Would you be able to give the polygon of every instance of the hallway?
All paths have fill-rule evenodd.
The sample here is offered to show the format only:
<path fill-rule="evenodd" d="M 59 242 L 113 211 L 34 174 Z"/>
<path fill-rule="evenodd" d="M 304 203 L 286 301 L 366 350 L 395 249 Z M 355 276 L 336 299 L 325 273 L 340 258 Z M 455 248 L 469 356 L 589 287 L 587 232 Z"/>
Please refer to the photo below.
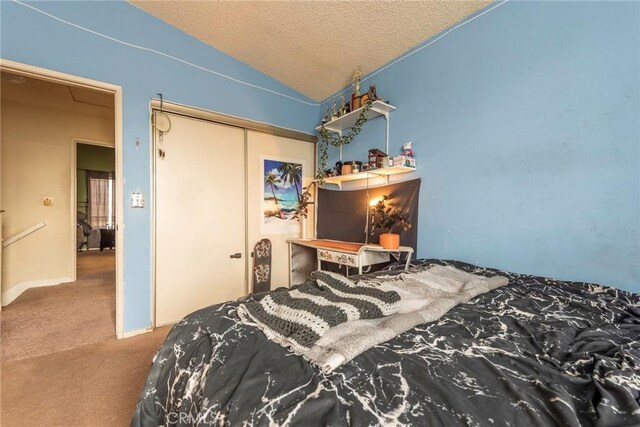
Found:
<path fill-rule="evenodd" d="M 128 426 L 153 357 L 171 327 L 157 329 L 153 332 L 121 340 L 115 339 L 115 251 L 91 251 L 78 253 L 77 282 L 28 290 L 2 311 L 2 371 L 0 425 L 13 426 L 51 425 L 100 426 Z"/>
<path fill-rule="evenodd" d="M 1 330 L 2 362 L 46 355 L 115 337 L 115 251 L 90 251 L 77 253 L 77 278 L 75 282 L 53 286 L 29 289 L 2 310 Z"/>

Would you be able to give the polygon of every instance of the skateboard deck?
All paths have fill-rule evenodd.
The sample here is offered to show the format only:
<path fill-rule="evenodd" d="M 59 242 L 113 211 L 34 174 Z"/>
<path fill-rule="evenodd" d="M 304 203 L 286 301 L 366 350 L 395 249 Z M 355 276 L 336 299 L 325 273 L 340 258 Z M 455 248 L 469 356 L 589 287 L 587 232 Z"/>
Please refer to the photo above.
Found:
<path fill-rule="evenodd" d="M 272 245 L 270 239 L 262 239 L 255 245 L 253 253 L 254 257 L 253 280 L 253 293 L 264 292 L 270 292 L 271 280 Z"/>

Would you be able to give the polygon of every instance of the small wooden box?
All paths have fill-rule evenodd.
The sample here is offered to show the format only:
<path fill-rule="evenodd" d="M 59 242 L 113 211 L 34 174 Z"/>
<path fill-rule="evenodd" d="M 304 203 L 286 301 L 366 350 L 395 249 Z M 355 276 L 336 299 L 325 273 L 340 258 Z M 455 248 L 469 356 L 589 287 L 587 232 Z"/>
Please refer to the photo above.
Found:
<path fill-rule="evenodd" d="M 368 156 L 368 163 L 370 166 L 370 168 L 381 168 L 385 166 L 387 162 L 387 154 L 378 149 L 370 149 Z"/>

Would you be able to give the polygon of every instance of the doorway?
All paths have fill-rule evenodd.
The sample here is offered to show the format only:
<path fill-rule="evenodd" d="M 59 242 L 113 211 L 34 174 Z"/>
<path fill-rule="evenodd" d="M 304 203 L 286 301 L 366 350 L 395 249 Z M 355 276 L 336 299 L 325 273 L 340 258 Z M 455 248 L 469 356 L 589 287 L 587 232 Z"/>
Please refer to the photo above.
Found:
<path fill-rule="evenodd" d="M 31 323 L 32 335 L 30 341 L 40 341 L 39 346 L 43 348 L 42 338 L 51 341 L 50 350 L 24 347 L 12 356 L 27 357 L 39 355 L 39 351 L 53 352 L 95 341 L 92 335 L 96 320 L 73 322 L 76 312 L 96 312 L 92 297 L 78 311 L 60 304 L 61 323 L 42 317 L 16 315 L 13 324 L 7 324 L 17 305 L 33 307 L 36 300 L 53 302 L 43 294 L 53 293 L 73 299 L 82 287 L 72 288 L 80 273 L 76 268 L 78 244 L 78 224 L 76 195 L 76 146 L 78 141 L 108 145 L 114 159 L 112 192 L 118 195 L 121 184 L 116 177 L 121 175 L 121 91 L 119 87 L 2 59 L 0 66 L 2 73 L 2 175 L 2 192 L 0 197 L 4 211 L 1 228 L 5 242 L 11 240 L 11 246 L 3 245 L 1 274 L 2 280 L 3 332 L 11 333 L 17 342 L 24 342 L 17 337 Z M 110 287 L 109 306 L 101 315 L 108 325 L 104 335 L 122 337 L 122 250 L 115 254 L 116 244 L 111 251 L 107 275 Z M 114 197 L 115 218 L 121 218 L 122 202 Z M 110 221 L 115 241 L 122 241 L 116 222 Z M 56 307 L 49 307 L 45 310 L 34 310 L 34 315 L 55 313 Z M 65 337 L 58 335 L 55 329 L 71 332 Z M 9 342 L 3 341 L 3 352 L 8 346 Z M 41 224 L 39 228 L 30 227 L 32 223 Z"/>
<path fill-rule="evenodd" d="M 82 141 L 75 141 L 75 190 L 76 209 L 75 213 L 77 252 L 82 253 L 98 249 L 102 251 L 115 249 L 116 200 L 115 163 L 115 150 L 109 143 Z"/>

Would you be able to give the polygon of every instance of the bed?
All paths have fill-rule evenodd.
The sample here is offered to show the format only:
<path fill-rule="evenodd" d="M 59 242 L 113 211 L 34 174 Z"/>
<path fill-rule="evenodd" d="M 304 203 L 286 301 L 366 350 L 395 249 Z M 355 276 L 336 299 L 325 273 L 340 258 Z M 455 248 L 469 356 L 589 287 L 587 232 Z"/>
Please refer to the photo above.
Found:
<path fill-rule="evenodd" d="M 176 323 L 155 358 L 132 420 L 132 426 L 212 424 L 217 425 L 515 425 L 603 425 L 640 425 L 640 295 L 594 284 L 568 282 L 483 268 L 455 261 L 421 260 L 412 263 L 416 272 L 434 265 L 452 265 L 465 271 L 484 276 L 500 275 L 508 277 L 508 285 L 481 295 L 453 309 L 438 321 L 418 326 L 367 351 L 328 374 L 265 337 L 258 329 L 241 323 L 236 313 L 239 302 L 230 302 L 205 308 Z M 379 274 L 399 274 L 405 265 L 393 265 Z"/>

